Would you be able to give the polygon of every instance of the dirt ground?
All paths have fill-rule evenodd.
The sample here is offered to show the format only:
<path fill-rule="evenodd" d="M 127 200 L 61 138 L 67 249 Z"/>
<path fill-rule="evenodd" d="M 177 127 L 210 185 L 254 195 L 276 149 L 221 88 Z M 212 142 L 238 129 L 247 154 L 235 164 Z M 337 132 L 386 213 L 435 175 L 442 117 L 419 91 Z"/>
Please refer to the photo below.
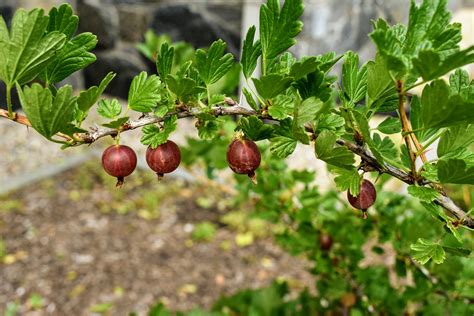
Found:
<path fill-rule="evenodd" d="M 23 189 L 1 198 L 0 213 L 0 314 L 4 315 L 7 310 L 17 309 L 17 315 L 89 315 L 93 314 L 126 315 L 133 310 L 144 315 L 149 305 L 160 300 L 173 310 L 189 310 L 197 306 L 208 308 L 221 295 L 231 294 L 240 289 L 261 287 L 280 277 L 288 280 L 297 289 L 312 285 L 312 278 L 306 270 L 308 266 L 304 260 L 289 256 L 269 239 L 258 239 L 248 247 L 239 247 L 235 242 L 235 232 L 219 222 L 219 216 L 226 211 L 224 195 L 206 187 L 168 179 L 156 184 L 154 177 L 136 172 L 121 190 L 114 189 L 114 180 L 106 178 L 101 170 L 88 165 Z M 203 221 L 215 222 L 218 228 L 215 237 L 209 242 L 197 242 L 190 237 L 195 224 Z"/>

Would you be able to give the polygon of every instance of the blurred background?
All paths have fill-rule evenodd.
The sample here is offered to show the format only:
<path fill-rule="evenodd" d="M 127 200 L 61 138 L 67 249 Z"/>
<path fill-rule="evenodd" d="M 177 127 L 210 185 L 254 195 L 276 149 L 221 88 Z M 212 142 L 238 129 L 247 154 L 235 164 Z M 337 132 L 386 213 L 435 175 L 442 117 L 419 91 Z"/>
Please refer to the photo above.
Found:
<path fill-rule="evenodd" d="M 278 277 L 289 281 L 297 289 L 314 286 L 305 259 L 290 256 L 280 249 L 262 230 L 279 230 L 275 227 L 262 229 L 260 221 L 249 222 L 238 214 L 225 218 L 223 214 L 236 209 L 235 188 L 228 180 L 232 178 L 225 166 L 225 137 L 212 158 L 215 170 L 198 166 L 180 169 L 161 183 L 157 183 L 151 173 L 141 171 L 133 176 L 121 191 L 113 189 L 113 179 L 109 179 L 100 168 L 100 152 L 112 140 L 106 140 L 93 146 L 60 150 L 58 145 L 46 141 L 33 131 L 5 120 L 0 120 L 0 197 L 0 313 L 36 315 L 81 315 L 98 314 L 125 315 L 130 310 L 143 311 L 154 301 L 161 300 L 173 309 L 188 310 L 197 305 L 208 307 L 222 294 L 231 294 L 240 288 L 265 286 Z M 77 72 L 65 81 L 78 90 L 97 84 L 111 70 L 118 74 L 105 92 L 110 96 L 126 98 L 131 79 L 142 70 L 156 73 L 152 49 L 164 41 L 173 42 L 182 61 L 196 48 L 206 47 L 219 37 L 228 43 L 228 51 L 238 58 L 242 37 L 250 26 L 258 23 L 258 11 L 261 1 L 243 0 L 154 1 L 148 0 L 70 0 L 80 18 L 79 32 L 89 31 L 97 35 L 99 42 L 95 51 L 98 60 L 83 71 Z M 406 20 L 409 8 L 408 1 L 392 0 L 306 0 L 305 5 L 304 28 L 292 52 L 297 56 L 312 55 L 335 51 L 339 54 L 349 50 L 358 51 L 363 62 L 373 58 L 375 50 L 367 35 L 371 30 L 370 20 L 382 17 L 393 23 Z M 474 45 L 474 0 L 448 0 L 455 21 L 463 23 L 464 47 Z M 317 171 L 317 181 L 323 188 L 332 183 L 322 164 L 317 162 L 311 149 L 300 148 L 286 161 L 292 169 L 308 168 Z M 8 23 L 17 7 L 49 9 L 64 2 L 49 0 L 0 0 L 0 13 Z M 206 149 L 202 144 L 188 140 L 197 137 L 193 121 L 180 120 L 178 130 L 171 138 L 181 145 Z M 144 149 L 139 143 L 140 131 L 133 131 L 123 136 L 123 142 L 135 148 L 140 157 L 139 168 L 145 170 Z M 235 72 L 220 89 L 238 98 L 239 75 Z M 5 100 L 4 88 L 0 86 L 0 100 Z M 196 158 L 190 153 L 187 160 Z"/>

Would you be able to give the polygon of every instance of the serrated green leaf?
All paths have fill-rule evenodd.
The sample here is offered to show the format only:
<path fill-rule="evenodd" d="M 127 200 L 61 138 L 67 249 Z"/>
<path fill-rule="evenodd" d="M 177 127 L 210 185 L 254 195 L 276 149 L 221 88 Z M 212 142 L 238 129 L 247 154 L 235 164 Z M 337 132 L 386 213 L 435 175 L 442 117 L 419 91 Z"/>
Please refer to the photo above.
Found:
<path fill-rule="evenodd" d="M 459 95 L 451 95 L 449 86 L 442 80 L 440 79 L 434 81 L 429 85 L 424 88 L 421 100 L 423 125 L 424 128 L 436 128 L 454 126 L 453 125 L 474 123 L 474 100 L 468 100 L 464 99 Z"/>
<path fill-rule="evenodd" d="M 322 100 L 312 97 L 298 103 L 295 107 L 294 112 L 294 116 L 295 124 L 299 125 L 303 125 L 308 122 L 315 120 L 318 113 L 322 110 L 324 105 Z"/>
<path fill-rule="evenodd" d="M 126 123 L 128 122 L 129 118 L 130 117 L 122 117 L 115 120 L 101 125 L 108 128 L 110 128 L 117 129 L 121 127 Z"/>
<path fill-rule="evenodd" d="M 450 222 L 450 218 L 446 215 L 442 207 L 432 202 L 428 203 L 422 201 L 421 203 L 425 208 L 432 216 L 434 218 L 444 223 L 448 223 Z"/>
<path fill-rule="evenodd" d="M 376 145 L 370 134 L 370 128 L 368 118 L 363 114 L 361 112 L 352 110 L 351 112 L 354 119 L 354 126 L 358 132 L 362 135 L 364 141 L 369 147 L 376 158 L 381 162 L 383 162 L 383 157 L 379 150 L 379 145 L 382 149 L 393 153 L 396 150 L 391 148 L 391 142 L 389 138 L 385 138 L 382 142 L 379 136 L 377 139 L 379 141 Z"/>
<path fill-rule="evenodd" d="M 329 164 L 339 167 L 347 169 L 352 169 L 354 162 L 354 156 L 347 148 L 336 145 L 337 136 L 332 132 L 328 130 L 323 130 L 318 136 L 315 143 L 315 150 L 317 158 L 322 160 Z"/>
<path fill-rule="evenodd" d="M 423 265 L 427 263 L 429 260 L 433 260 L 434 263 L 439 264 L 443 263 L 446 257 L 445 252 L 442 246 L 437 243 L 431 242 L 425 239 L 419 238 L 416 243 L 411 245 L 410 248 L 416 253 L 412 256 L 414 260 Z"/>
<path fill-rule="evenodd" d="M 292 154 L 296 148 L 297 142 L 295 139 L 287 137 L 282 136 L 278 136 L 270 139 L 270 143 L 271 143 L 270 149 L 271 153 L 277 157 L 281 158 L 285 158 Z"/>
<path fill-rule="evenodd" d="M 243 47 L 241 60 L 242 68 L 243 73 L 246 79 L 249 79 L 252 75 L 257 65 L 257 61 L 262 52 L 261 47 L 260 41 L 258 40 L 254 42 L 255 33 L 257 27 L 253 26 L 249 28 L 247 33 L 246 38 L 243 43 Z"/>
<path fill-rule="evenodd" d="M 457 125 L 459 126 L 454 126 L 448 129 L 441 137 L 438 145 L 437 152 L 439 158 L 459 150 L 465 150 L 470 144 L 474 143 L 474 125 Z"/>
<path fill-rule="evenodd" d="M 308 75 L 308 74 L 316 71 L 321 63 L 316 57 L 304 57 L 299 61 L 295 62 L 291 67 L 291 71 L 289 73 L 290 76 L 294 78 L 294 80 L 298 80 Z"/>
<path fill-rule="evenodd" d="M 267 100 L 271 99 L 281 93 L 285 91 L 290 85 L 293 80 L 292 77 L 285 76 L 277 74 L 269 74 L 271 75 L 264 76 L 259 79 L 255 78 L 252 78 L 256 89 L 260 96 Z"/>
<path fill-rule="evenodd" d="M 163 128 L 161 129 L 156 125 L 148 125 L 143 128 L 142 131 L 143 134 L 140 141 L 144 145 L 149 146 L 153 149 L 155 149 L 160 145 L 166 142 L 172 132 L 176 130 L 177 124 L 177 116 L 173 115 L 166 118 L 163 123 Z"/>
<path fill-rule="evenodd" d="M 11 23 L 11 30 L 9 34 L 3 19 L 0 22 L 0 39 L 2 43 L 0 46 L 0 58 L 2 61 L 0 65 L 0 79 L 4 81 L 8 86 L 13 86 L 16 81 L 22 85 L 27 83 L 35 78 L 53 59 L 57 51 L 62 48 L 66 40 L 66 36 L 58 31 L 46 33 L 49 18 L 44 15 L 44 11 L 40 9 L 35 9 L 29 12 L 23 9 L 16 10 L 16 12 Z"/>
<path fill-rule="evenodd" d="M 202 87 L 198 86 L 197 82 L 195 80 L 188 78 L 182 78 L 172 75 L 168 75 L 167 80 L 168 88 L 181 100 L 185 99 L 191 95 L 195 95 L 206 90 Z"/>
<path fill-rule="evenodd" d="M 343 169 L 335 167 L 330 167 L 330 171 L 335 173 L 338 175 L 334 179 L 337 189 L 341 191 L 345 191 L 349 190 L 352 196 L 356 196 L 359 194 L 360 190 L 361 175 L 358 172 L 356 168 L 348 169 Z"/>
<path fill-rule="evenodd" d="M 49 21 L 47 29 L 47 32 L 57 31 L 64 34 L 67 40 L 71 39 L 77 29 L 79 20 L 78 16 L 74 15 L 71 5 L 67 4 L 62 4 L 59 8 L 55 7 L 51 8 L 49 12 Z"/>
<path fill-rule="evenodd" d="M 174 52 L 174 47 L 170 47 L 168 43 L 164 42 L 161 46 L 157 56 L 156 63 L 157 71 L 163 83 L 171 72 L 173 64 Z"/>
<path fill-rule="evenodd" d="M 450 89 L 452 94 L 457 94 L 461 95 L 466 98 L 468 97 L 469 90 L 470 84 L 469 77 L 469 73 L 466 71 L 462 69 L 458 69 L 449 77 Z"/>
<path fill-rule="evenodd" d="M 198 129 L 198 135 L 201 139 L 206 140 L 211 140 L 218 136 L 219 130 L 219 126 L 218 122 L 214 119 L 212 120 L 207 120 L 200 122 Z"/>
<path fill-rule="evenodd" d="M 98 104 L 97 111 L 102 117 L 110 119 L 114 119 L 116 117 L 120 114 L 122 110 L 122 106 L 121 105 L 117 99 L 111 99 L 103 100 L 105 99 L 101 100 L 100 100 Z"/>
<path fill-rule="evenodd" d="M 110 82 L 112 81 L 116 74 L 110 71 L 104 78 L 98 86 L 93 86 L 88 89 L 84 91 L 81 91 L 77 100 L 78 106 L 79 109 L 84 112 L 88 112 L 91 107 L 95 104 L 107 87 Z"/>
<path fill-rule="evenodd" d="M 367 75 L 368 73 L 367 64 L 363 65 L 359 70 L 359 56 L 355 53 L 350 51 L 345 54 L 345 61 L 342 67 L 342 80 L 344 91 L 348 98 L 348 101 L 355 105 L 360 101 L 366 96 L 367 88 Z"/>
<path fill-rule="evenodd" d="M 72 97 L 72 87 L 68 85 L 61 87 L 57 92 L 54 98 L 50 90 L 36 83 L 30 87 L 26 86 L 23 90 L 17 83 L 17 88 L 22 107 L 35 130 L 48 139 L 50 139 L 57 133 L 61 131 L 69 123 L 73 121 L 74 117 L 74 111 L 76 104 L 76 97 Z"/>
<path fill-rule="evenodd" d="M 393 71 L 397 74 L 397 77 L 401 77 L 406 73 L 408 66 L 408 61 L 403 55 L 403 49 L 405 38 L 406 29 L 405 26 L 400 24 L 390 27 L 386 21 L 381 18 L 373 23 L 374 27 L 374 31 L 369 35 L 377 48 L 377 53 L 384 58 L 387 66 L 387 69 Z"/>
<path fill-rule="evenodd" d="M 244 117 L 240 119 L 238 126 L 239 130 L 240 128 L 248 138 L 254 141 L 264 140 L 273 137 L 273 129 L 270 125 L 265 124 L 258 118 L 254 116 Z"/>
<path fill-rule="evenodd" d="M 272 105 L 268 108 L 268 112 L 272 118 L 281 120 L 287 118 L 289 114 L 290 115 L 293 114 L 294 110 L 295 101 L 293 95 L 286 95 L 282 94 L 277 96 L 272 100 Z"/>
<path fill-rule="evenodd" d="M 329 130 L 335 133 L 336 135 L 341 136 L 345 131 L 344 132 L 345 120 L 340 115 L 332 114 L 321 114 L 316 121 L 315 126 L 315 131 L 317 132 L 321 132 L 324 130 Z"/>
<path fill-rule="evenodd" d="M 458 256 L 465 257 L 469 257 L 471 253 L 471 250 L 466 248 L 456 247 L 442 246 L 445 252 Z"/>
<path fill-rule="evenodd" d="M 440 193 L 434 189 L 433 188 L 417 186 L 415 185 L 410 185 L 408 188 L 408 193 L 413 196 L 425 202 L 429 203 L 440 197 Z"/>
<path fill-rule="evenodd" d="M 226 47 L 226 43 L 219 39 L 213 43 L 210 47 L 207 52 L 202 49 L 198 49 L 195 56 L 196 58 L 196 66 L 198 70 L 200 77 L 207 86 L 216 82 L 226 74 L 231 68 L 233 64 L 234 59 L 231 53 L 224 54 Z"/>
<path fill-rule="evenodd" d="M 330 99 L 332 91 L 331 86 L 336 79 L 335 77 L 326 77 L 324 72 L 320 70 L 316 70 L 316 71 L 309 74 L 304 78 L 301 79 L 294 83 L 294 85 L 298 91 L 302 99 L 304 100 L 311 97 L 315 97 L 321 99 L 324 103 Z"/>
<path fill-rule="evenodd" d="M 55 83 L 63 80 L 73 73 L 88 66 L 96 60 L 96 56 L 89 51 L 95 48 L 97 41 L 97 37 L 91 33 L 81 33 L 65 44 L 51 63 L 47 67 L 42 75 L 47 83 Z"/>
<path fill-rule="evenodd" d="M 251 93 L 247 88 L 243 87 L 242 90 L 242 91 L 247 102 L 254 111 L 260 111 L 260 109 L 256 102 Z"/>
<path fill-rule="evenodd" d="M 147 73 L 144 71 L 138 75 L 134 77 L 131 84 L 128 97 L 128 104 L 131 109 L 135 111 L 142 112 L 152 112 L 157 105 L 157 104 L 161 99 L 160 92 L 161 84 L 159 79 L 156 75 L 152 75 L 148 77 Z"/>
<path fill-rule="evenodd" d="M 379 54 L 377 53 L 375 61 L 369 61 L 367 64 L 367 103 L 368 107 L 384 112 L 394 110 L 398 104 L 398 97 L 395 84 L 390 76 L 385 59 Z M 393 108 L 387 106 L 387 101 L 395 99 L 395 107 Z"/>
<path fill-rule="evenodd" d="M 453 70 L 469 64 L 474 63 L 474 45 L 464 50 L 455 53 L 443 58 L 441 53 L 431 50 L 424 50 L 419 53 L 419 57 L 414 59 L 413 62 L 414 67 L 422 77 L 426 81 L 432 80 L 442 76 Z"/>
<path fill-rule="evenodd" d="M 419 96 L 413 96 L 411 102 L 410 121 L 414 132 L 420 142 L 422 142 L 426 140 L 435 134 L 439 129 L 433 128 L 425 128 L 423 118 L 422 107 Z"/>
<path fill-rule="evenodd" d="M 267 4 L 263 4 L 260 8 L 260 38 L 262 50 L 262 54 L 263 74 L 266 75 L 266 69 L 272 59 L 276 57 L 280 54 L 285 51 L 296 43 L 294 37 L 301 32 L 303 24 L 300 19 L 303 12 L 303 0 L 286 0 L 281 10 L 279 0 L 268 0 Z"/>
<path fill-rule="evenodd" d="M 401 132 L 402 128 L 400 120 L 392 117 L 387 117 L 383 122 L 378 125 L 377 129 L 384 134 L 390 135 L 391 134 L 396 134 Z"/>
<path fill-rule="evenodd" d="M 438 167 L 438 177 L 441 183 L 467 184 L 474 184 L 474 166 L 468 168 L 464 160 L 456 159 L 451 159 L 447 160 L 440 160 L 437 165 Z"/>
<path fill-rule="evenodd" d="M 384 157 L 389 158 L 397 157 L 398 156 L 398 152 L 395 145 L 391 139 L 387 136 L 382 139 L 379 134 L 375 133 L 374 133 L 372 141 L 373 141 L 373 147 L 377 150 L 375 151 Z"/>

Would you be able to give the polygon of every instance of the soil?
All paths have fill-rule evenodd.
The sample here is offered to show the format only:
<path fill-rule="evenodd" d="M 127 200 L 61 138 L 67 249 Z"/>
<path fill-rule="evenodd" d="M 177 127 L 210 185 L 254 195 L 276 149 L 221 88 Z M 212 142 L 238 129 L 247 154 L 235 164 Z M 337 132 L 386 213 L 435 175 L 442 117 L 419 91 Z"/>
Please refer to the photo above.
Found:
<path fill-rule="evenodd" d="M 0 199 L 0 242 L 6 246 L 3 255 L 0 244 L 0 314 L 4 314 L 8 305 L 18 307 L 18 315 L 90 315 L 96 313 L 115 315 L 128 315 L 132 310 L 143 316 L 151 304 L 161 301 L 174 310 L 188 310 L 198 307 L 209 308 L 220 296 L 234 293 L 240 289 L 263 287 L 276 278 L 286 278 L 297 289 L 312 285 L 313 279 L 307 271 L 309 264 L 302 259 L 289 256 L 270 239 L 258 239 L 248 247 L 238 247 L 235 242 L 236 232 L 219 222 L 219 216 L 229 210 L 226 201 L 229 197 L 205 186 L 186 183 L 168 178 L 157 184 L 155 178 L 143 173 L 136 173 L 129 178 L 121 190 L 114 189 L 115 180 L 104 175 L 104 172 L 88 164 L 78 169 L 67 172 L 56 178 L 32 185 Z M 203 221 L 213 222 L 218 226 L 216 236 L 209 242 L 192 241 L 191 233 L 194 225 Z"/>

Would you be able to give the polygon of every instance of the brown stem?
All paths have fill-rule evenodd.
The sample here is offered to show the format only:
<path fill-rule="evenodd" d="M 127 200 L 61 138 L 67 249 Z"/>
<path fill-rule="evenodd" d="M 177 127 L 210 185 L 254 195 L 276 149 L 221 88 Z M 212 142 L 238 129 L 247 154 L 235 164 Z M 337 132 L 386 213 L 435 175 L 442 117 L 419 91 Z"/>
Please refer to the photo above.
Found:
<path fill-rule="evenodd" d="M 417 174 L 416 165 L 416 155 L 413 149 L 410 139 L 411 130 L 409 121 L 405 111 L 405 96 L 403 90 L 403 82 L 400 80 L 397 81 L 398 101 L 399 101 L 398 105 L 398 109 L 401 121 L 402 127 L 403 138 L 405 142 L 409 156 L 410 156 L 412 174 L 415 178 Z"/>
<path fill-rule="evenodd" d="M 128 122 L 118 129 L 113 129 L 102 127 L 98 127 L 89 132 L 75 135 L 75 139 L 70 141 L 72 146 L 76 146 L 84 144 L 90 144 L 106 136 L 116 136 L 119 130 L 123 132 L 164 121 L 165 117 L 158 117 L 150 115 L 146 115 L 138 119 Z M 387 163 L 381 163 L 375 158 L 371 152 L 364 147 L 343 139 L 338 139 L 337 144 L 344 146 L 357 155 L 375 171 L 388 174 L 408 184 L 413 184 L 417 181 L 412 174 L 409 174 Z M 218 106 L 211 108 L 211 114 L 218 116 L 235 115 L 250 116 L 254 115 L 262 119 L 267 119 L 277 121 L 267 116 L 262 115 L 252 110 L 239 106 L 235 101 L 226 99 L 225 103 L 230 106 Z M 469 216 L 447 196 L 443 195 L 434 202 L 446 209 L 450 215 L 458 220 L 460 224 L 472 229 L 474 229 L 474 219 Z M 31 126 L 27 118 L 19 114 L 15 114 L 13 119 L 8 117 L 8 112 L 0 109 L 0 116 L 14 121 L 22 125 Z M 178 112 L 171 113 L 167 115 L 176 115 L 180 118 L 195 117 L 201 113 L 199 109 L 192 108 Z M 417 184 L 433 186 L 433 183 L 420 179 Z M 313 128 L 308 124 L 305 128 L 307 132 L 314 134 Z"/>

